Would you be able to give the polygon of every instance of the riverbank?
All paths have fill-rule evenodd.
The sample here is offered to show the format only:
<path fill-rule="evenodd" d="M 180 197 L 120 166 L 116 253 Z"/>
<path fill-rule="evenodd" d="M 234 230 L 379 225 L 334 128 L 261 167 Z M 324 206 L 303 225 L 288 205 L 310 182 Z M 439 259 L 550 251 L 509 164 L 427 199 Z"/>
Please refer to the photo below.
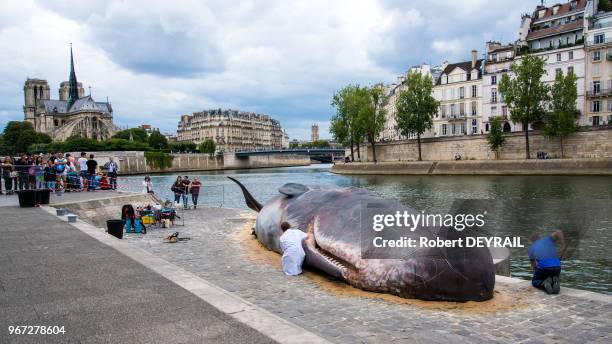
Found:
<path fill-rule="evenodd" d="M 52 206 L 75 209 L 81 216 L 77 223 L 68 225 L 62 217 L 55 217 L 52 209 L 1 207 L 0 214 L 7 220 L 0 230 L 2 236 L 0 256 L 7 264 L 0 264 L 0 303 L 6 312 L 0 312 L 0 322 L 5 328 L 19 319 L 21 325 L 51 323 L 66 326 L 67 335 L 53 337 L 63 342 L 86 340 L 99 343 L 111 337 L 120 342 L 159 340 L 166 342 L 217 341 L 221 338 L 235 342 L 266 342 L 270 339 L 287 342 L 333 342 L 338 343 L 408 341 L 435 343 L 460 342 L 483 342 L 518 343 L 536 339 L 543 342 L 610 342 L 612 296 L 562 287 L 560 295 L 550 296 L 531 287 L 529 281 L 497 275 L 494 299 L 488 301 L 460 303 L 419 301 L 359 290 L 315 272 L 307 271 L 299 277 L 289 278 L 282 273 L 279 255 L 265 249 L 249 234 L 256 213 L 246 210 L 208 207 L 183 212 L 184 225 L 170 229 L 150 228 L 147 234 L 126 234 L 123 240 L 117 240 L 104 232 L 97 217 L 90 218 L 89 206 L 77 205 L 83 203 L 106 207 L 117 216 L 122 202 L 149 202 L 147 194 L 107 193 L 66 195 Z M 174 230 L 190 240 L 172 244 L 163 244 L 163 237 Z M 3 328 L 0 341 L 9 338 Z M 164 317 L 155 316 L 162 308 Z M 135 324 L 128 319 L 140 318 Z"/>
<path fill-rule="evenodd" d="M 525 175 L 530 176 L 547 175 L 608 176 L 612 175 L 612 158 L 602 158 L 598 159 L 562 159 L 540 160 L 533 159 L 527 160 L 471 160 L 449 161 L 405 161 L 372 163 L 368 162 L 337 163 L 329 170 L 333 173 L 351 175 Z"/>
<path fill-rule="evenodd" d="M 102 151 L 98 152 L 92 152 L 100 167 L 104 165 L 112 157 L 118 162 L 119 166 L 120 175 L 137 175 L 162 173 L 233 170 L 267 168 L 305 166 L 310 164 L 310 155 L 288 154 L 257 155 L 244 157 L 236 157 L 234 153 L 228 153 L 217 156 L 210 156 L 209 154 L 189 153 L 172 154 L 172 165 L 163 169 L 155 166 L 155 163 L 147 160 L 143 151 Z M 70 152 L 74 156 L 78 156 L 81 152 Z"/>

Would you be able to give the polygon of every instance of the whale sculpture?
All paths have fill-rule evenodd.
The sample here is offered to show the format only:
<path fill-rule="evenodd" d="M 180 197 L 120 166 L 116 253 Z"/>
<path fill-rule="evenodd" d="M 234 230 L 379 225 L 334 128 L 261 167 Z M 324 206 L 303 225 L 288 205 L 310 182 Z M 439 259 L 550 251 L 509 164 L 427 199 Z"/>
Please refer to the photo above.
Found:
<path fill-rule="evenodd" d="M 282 234 L 280 224 L 285 221 L 310 234 L 303 244 L 306 255 L 303 266 L 324 272 L 355 287 L 370 291 L 393 294 L 401 297 L 428 300 L 465 301 L 482 301 L 492 298 L 495 280 L 495 268 L 488 248 L 405 248 L 401 259 L 363 259 L 361 250 L 360 209 L 362 201 L 387 202 L 367 190 L 356 188 L 331 188 L 309 187 L 299 184 L 289 183 L 279 188 L 279 195 L 272 198 L 265 206 L 259 203 L 237 179 L 227 177 L 240 186 L 248 207 L 258 212 L 254 233 L 259 241 L 268 249 L 281 253 L 279 239 Z M 439 228 L 434 230 L 427 230 L 401 233 L 416 238 L 424 235 L 429 238 L 456 239 L 466 235 L 451 228 Z M 402 205 L 404 211 L 416 213 L 414 209 Z M 393 200 L 388 203 L 395 205 Z"/>

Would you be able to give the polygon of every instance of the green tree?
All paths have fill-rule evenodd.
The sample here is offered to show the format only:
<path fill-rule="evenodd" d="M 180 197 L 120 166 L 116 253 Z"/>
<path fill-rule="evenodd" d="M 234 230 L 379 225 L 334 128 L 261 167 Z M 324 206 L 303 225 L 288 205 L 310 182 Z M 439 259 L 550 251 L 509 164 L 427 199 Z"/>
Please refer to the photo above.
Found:
<path fill-rule="evenodd" d="M 408 136 L 416 134 L 417 138 L 418 154 L 418 160 L 422 161 L 421 144 L 421 135 L 427 130 L 433 127 L 433 116 L 437 111 L 440 103 L 432 96 L 433 82 L 430 76 L 415 71 L 408 74 L 405 80 L 405 89 L 401 90 L 398 97 L 396 115 L 397 125 L 403 135 Z"/>
<path fill-rule="evenodd" d="M 564 158 L 564 149 L 563 140 L 572 133 L 576 132 L 579 128 L 577 120 L 580 115 L 580 111 L 576 108 L 577 92 L 577 78 L 574 73 L 569 73 L 564 76 L 562 72 L 556 75 L 555 83 L 551 89 L 551 95 L 550 110 L 544 116 L 544 131 L 546 136 L 550 138 L 559 138 L 561 151 L 561 158 Z"/>
<path fill-rule="evenodd" d="M 545 84 L 541 81 L 542 76 L 546 74 L 544 67 L 545 63 L 544 59 L 527 54 L 521 57 L 520 61 L 513 64 L 511 69 L 515 77 L 511 78 L 505 73 L 499 85 L 499 91 L 511 112 L 511 120 L 515 123 L 521 123 L 524 131 L 525 139 L 526 159 L 530 159 L 529 138 L 529 125 L 541 121 L 545 111 L 544 105 L 549 98 L 549 86 Z"/>
<path fill-rule="evenodd" d="M 37 133 L 30 122 L 26 121 L 9 121 L 7 124 L 3 132 L 4 149 L 12 153 L 24 153 L 28 151 L 28 146 L 32 144 L 50 142 L 50 138 L 49 135 Z"/>
<path fill-rule="evenodd" d="M 199 145 L 199 149 L 200 153 L 203 153 L 214 154 L 216 149 L 216 145 L 214 141 L 212 139 L 208 138 L 207 138 Z"/>
<path fill-rule="evenodd" d="M 148 144 L 152 149 L 156 149 L 158 150 L 163 149 L 167 149 L 169 145 L 168 146 L 168 141 L 166 137 L 162 134 L 157 131 L 153 131 L 150 135 L 147 140 Z"/>
<path fill-rule="evenodd" d="M 37 133 L 37 136 L 36 143 L 43 144 L 47 144 L 52 142 L 52 140 L 50 136 L 48 134 L 44 133 Z"/>
<path fill-rule="evenodd" d="M 171 151 L 176 152 L 182 152 L 195 151 L 197 147 L 195 143 L 188 141 L 180 141 L 178 142 L 174 142 L 169 144 L 169 147 Z"/>
<path fill-rule="evenodd" d="M 377 163 L 375 142 L 377 137 L 383 129 L 386 121 L 386 111 L 385 107 L 387 100 L 384 87 L 381 84 L 370 87 L 362 87 L 357 90 L 358 101 L 360 105 L 358 114 L 359 128 L 372 147 L 372 152 L 373 162 Z"/>
<path fill-rule="evenodd" d="M 491 126 L 490 131 L 487 137 L 487 140 L 489 144 L 490 148 L 494 153 L 496 159 L 499 159 L 500 153 L 501 148 L 505 142 L 505 138 L 503 135 L 503 131 L 501 121 L 498 117 L 494 117 L 491 121 Z"/>
<path fill-rule="evenodd" d="M 343 138 L 347 141 L 351 152 L 351 160 L 354 161 L 354 148 L 357 148 L 357 156 L 360 160 L 360 143 L 363 142 L 364 133 L 363 122 L 360 118 L 359 114 L 363 105 L 364 105 L 362 87 L 355 85 L 347 85 L 339 91 L 335 93 L 332 99 L 331 105 L 335 107 L 337 111 L 336 116 L 331 119 L 335 120 L 332 130 L 338 135 L 337 139 L 340 140 Z"/>
<path fill-rule="evenodd" d="M 131 138 L 136 142 L 147 142 L 148 135 L 147 134 L 145 130 L 141 128 L 129 128 L 131 129 L 122 130 L 115 133 L 112 138 L 128 140 L 130 142 Z"/>
<path fill-rule="evenodd" d="M 303 147 L 306 148 L 310 148 L 314 149 L 321 148 L 329 148 L 330 146 L 329 142 L 326 140 L 318 140 L 310 142 L 304 144 Z"/>

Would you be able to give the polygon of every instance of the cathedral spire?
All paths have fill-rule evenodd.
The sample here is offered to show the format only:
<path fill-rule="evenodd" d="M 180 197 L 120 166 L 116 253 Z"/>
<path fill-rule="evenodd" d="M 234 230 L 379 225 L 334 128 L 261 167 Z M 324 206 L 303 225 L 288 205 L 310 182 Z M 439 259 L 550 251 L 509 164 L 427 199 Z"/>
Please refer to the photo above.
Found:
<path fill-rule="evenodd" d="M 75 72 L 73 55 L 72 48 L 72 43 L 70 43 L 70 72 L 69 81 L 68 104 L 68 108 L 70 108 L 79 97 L 77 81 Z"/>

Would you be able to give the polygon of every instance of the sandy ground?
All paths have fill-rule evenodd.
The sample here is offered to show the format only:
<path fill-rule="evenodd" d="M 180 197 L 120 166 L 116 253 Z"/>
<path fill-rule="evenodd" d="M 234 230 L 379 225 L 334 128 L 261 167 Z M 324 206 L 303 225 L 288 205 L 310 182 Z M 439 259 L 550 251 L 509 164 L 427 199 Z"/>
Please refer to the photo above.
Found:
<path fill-rule="evenodd" d="M 373 298 L 397 304 L 402 304 L 461 314 L 486 314 L 508 312 L 528 307 L 534 310 L 534 306 L 528 299 L 537 291 L 532 288 L 496 283 L 493 299 L 481 302 L 471 301 L 465 302 L 427 301 L 402 298 L 394 295 L 371 292 L 355 288 L 341 281 L 334 279 L 316 271 L 305 270 L 303 275 L 323 290 L 340 297 L 357 298 Z M 251 233 L 255 222 L 254 215 L 249 214 L 243 216 L 247 221 L 243 227 L 232 235 L 233 240 L 251 259 L 259 261 L 282 273 L 280 254 L 266 249 Z"/>

